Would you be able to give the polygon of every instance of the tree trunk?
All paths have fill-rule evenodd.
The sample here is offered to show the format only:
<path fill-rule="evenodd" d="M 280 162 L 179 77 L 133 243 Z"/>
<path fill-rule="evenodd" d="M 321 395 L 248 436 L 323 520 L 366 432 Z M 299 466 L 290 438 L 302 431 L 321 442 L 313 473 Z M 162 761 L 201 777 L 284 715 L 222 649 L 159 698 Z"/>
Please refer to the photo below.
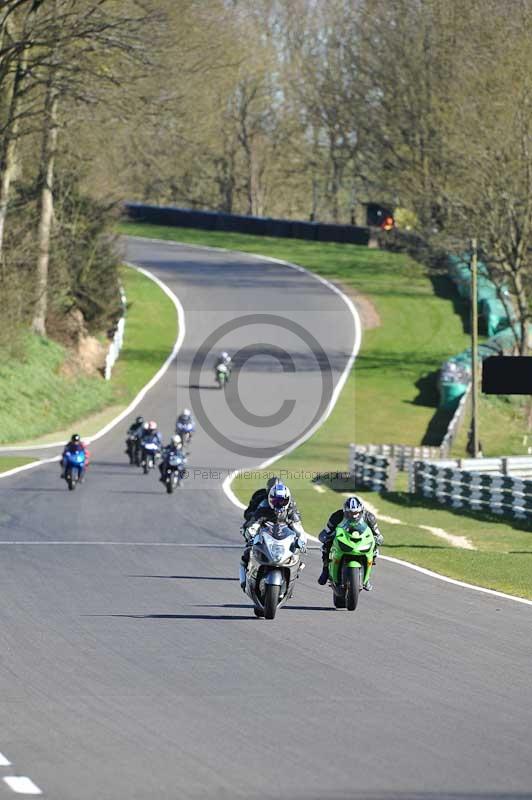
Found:
<path fill-rule="evenodd" d="M 40 187 L 40 216 L 38 236 L 39 249 L 38 253 L 36 282 L 37 296 L 32 325 L 33 330 L 37 335 L 46 336 L 46 324 L 48 281 L 48 271 L 50 247 L 50 241 L 54 207 L 53 202 L 53 182 L 58 130 L 58 105 L 59 93 L 55 83 L 55 75 L 52 74 L 49 81 L 45 104 L 45 126 L 43 134 L 41 186 Z"/>
<path fill-rule="evenodd" d="M 9 104 L 9 112 L 5 135 L 0 158 L 0 261 L 2 256 L 5 225 L 9 200 L 11 184 L 16 166 L 16 156 L 22 88 L 25 76 L 27 61 L 27 52 L 25 48 L 19 56 L 16 70 L 11 89 L 11 98 Z"/>

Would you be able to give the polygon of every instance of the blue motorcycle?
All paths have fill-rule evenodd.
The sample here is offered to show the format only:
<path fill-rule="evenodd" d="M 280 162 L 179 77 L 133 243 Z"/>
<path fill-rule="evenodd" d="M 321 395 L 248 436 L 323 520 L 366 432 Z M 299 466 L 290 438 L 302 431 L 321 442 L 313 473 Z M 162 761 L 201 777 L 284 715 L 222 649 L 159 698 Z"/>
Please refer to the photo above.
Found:
<path fill-rule="evenodd" d="M 186 459 L 183 454 L 172 452 L 166 456 L 164 467 L 164 475 L 167 493 L 172 493 L 176 487 L 180 487 L 186 474 Z"/>
<path fill-rule="evenodd" d="M 70 451 L 66 451 L 63 462 L 64 468 L 64 476 L 69 490 L 75 490 L 77 483 L 81 482 L 85 472 L 86 456 L 82 450 L 74 452 Z"/>

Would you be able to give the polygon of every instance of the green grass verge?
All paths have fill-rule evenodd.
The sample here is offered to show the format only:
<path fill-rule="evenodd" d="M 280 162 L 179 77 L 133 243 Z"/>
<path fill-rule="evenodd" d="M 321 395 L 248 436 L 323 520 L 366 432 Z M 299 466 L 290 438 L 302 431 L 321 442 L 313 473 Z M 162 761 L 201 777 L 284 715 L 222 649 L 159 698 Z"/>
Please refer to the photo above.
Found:
<path fill-rule="evenodd" d="M 0 456 L 0 473 L 5 472 L 20 466 L 30 463 L 36 459 L 32 458 L 13 456 Z"/>
<path fill-rule="evenodd" d="M 468 341 L 460 317 L 453 308 L 451 286 L 443 279 L 431 281 L 422 266 L 405 256 L 348 245 L 324 244 L 126 223 L 120 227 L 123 233 L 227 248 L 277 257 L 306 267 L 350 290 L 363 293 L 371 299 L 381 317 L 381 327 L 365 332 L 361 354 L 331 417 L 310 440 L 269 468 L 288 481 L 303 512 L 305 527 L 311 533 L 317 534 L 331 512 L 343 502 L 342 492 L 351 489 L 347 483 L 322 481 L 318 492 L 311 481 L 316 474 L 341 472 L 346 469 L 348 442 L 398 442 L 417 445 L 427 433 L 437 437 L 448 420 L 434 411 L 437 400 L 435 378 L 441 363 L 451 354 L 466 348 Z M 458 514 L 426 503 L 413 503 L 406 490 L 381 496 L 371 493 L 360 493 L 383 515 L 399 519 L 403 524 L 381 523 L 387 540 L 382 552 L 467 582 L 526 597 L 532 597 L 529 575 L 532 564 L 532 536 L 525 528 L 487 516 Z M 265 481 L 263 473 L 245 473 L 234 481 L 233 489 L 243 502 Z M 419 525 L 428 525 L 470 540 L 476 551 L 453 547 L 443 539 L 421 529 Z M 503 448 L 515 445 L 515 431 L 505 438 L 502 423 L 497 445 Z"/>
<path fill-rule="evenodd" d="M 28 335 L 23 357 L 16 361 L 5 361 L 0 364 L 0 392 L 4 401 L 0 410 L 1 444 L 33 440 L 48 433 L 52 438 L 65 434 L 66 426 L 78 428 L 82 435 L 89 435 L 95 431 L 127 405 L 159 368 L 171 351 L 176 337 L 177 321 L 175 308 L 170 300 L 153 281 L 132 269 L 124 266 L 122 277 L 128 300 L 128 307 L 124 345 L 110 382 L 97 377 L 75 376 L 60 374 L 66 355 L 66 350 L 53 341 Z"/>
<path fill-rule="evenodd" d="M 527 405 L 530 398 L 515 396 L 493 396 L 479 395 L 479 437 L 485 456 L 514 455 L 526 455 L 532 446 L 532 430 L 527 431 Z M 467 443 L 468 425 L 464 423 L 453 445 L 452 452 L 453 457 L 464 457 Z"/>

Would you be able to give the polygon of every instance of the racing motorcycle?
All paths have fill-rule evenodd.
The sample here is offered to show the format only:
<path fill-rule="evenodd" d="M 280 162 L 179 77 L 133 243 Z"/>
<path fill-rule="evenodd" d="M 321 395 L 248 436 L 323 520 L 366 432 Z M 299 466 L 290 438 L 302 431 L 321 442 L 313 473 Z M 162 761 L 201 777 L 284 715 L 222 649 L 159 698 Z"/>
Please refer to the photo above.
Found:
<path fill-rule="evenodd" d="M 75 490 L 77 483 L 81 482 L 84 474 L 86 461 L 86 456 L 84 450 L 79 450 L 74 452 L 67 450 L 64 455 L 64 476 L 69 490 Z"/>
<path fill-rule="evenodd" d="M 160 448 L 156 442 L 143 442 L 142 447 L 141 464 L 144 474 L 148 474 L 149 470 L 154 467 L 159 455 Z"/>
<path fill-rule="evenodd" d="M 245 582 L 243 589 L 253 602 L 255 616 L 274 620 L 278 608 L 291 598 L 294 590 L 295 582 L 304 566 L 301 560 L 301 553 L 304 548 L 299 541 L 299 535 L 285 523 L 263 522 L 253 539 L 247 570 L 241 565 L 241 585 Z"/>
<path fill-rule="evenodd" d="M 129 463 L 140 467 L 140 444 L 138 435 L 134 434 L 128 434 L 126 441 L 126 452 L 129 458 Z"/>
<path fill-rule="evenodd" d="M 186 459 L 181 453 L 171 453 L 166 457 L 165 466 L 165 482 L 167 493 L 173 493 L 174 489 L 180 486 L 185 476 L 186 468 L 185 469 Z"/>
<path fill-rule="evenodd" d="M 224 364 L 218 364 L 215 369 L 215 379 L 218 384 L 218 388 L 222 389 L 229 380 L 230 375 L 228 367 Z"/>
<path fill-rule="evenodd" d="M 372 531 L 363 520 L 358 522 L 344 520 L 336 529 L 332 546 L 329 555 L 329 581 L 333 591 L 333 600 L 335 608 L 346 608 L 351 611 L 355 610 L 357 606 L 360 592 L 365 584 L 370 578 L 376 550 L 375 540 Z M 325 537 L 321 533 L 319 538 L 323 542 Z"/>

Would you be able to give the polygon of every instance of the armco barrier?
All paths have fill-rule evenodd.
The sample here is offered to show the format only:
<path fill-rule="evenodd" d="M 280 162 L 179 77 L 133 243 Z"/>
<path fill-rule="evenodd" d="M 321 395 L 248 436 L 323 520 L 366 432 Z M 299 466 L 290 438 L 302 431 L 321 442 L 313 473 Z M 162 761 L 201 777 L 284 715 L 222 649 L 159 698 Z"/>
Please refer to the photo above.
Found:
<path fill-rule="evenodd" d="M 419 496 L 433 500 L 456 509 L 484 511 L 526 520 L 532 521 L 532 481 L 526 478 L 461 469 L 455 466 L 427 461 L 413 461 L 410 470 L 410 491 Z"/>
<path fill-rule="evenodd" d="M 156 206 L 133 202 L 126 202 L 124 206 L 127 217 L 132 220 L 155 224 L 211 230 L 234 232 L 263 236 L 304 239 L 315 241 L 345 243 L 368 245 L 371 231 L 366 227 L 327 224 L 266 218 L 164 206 Z"/>
<path fill-rule="evenodd" d="M 456 468 L 470 472 L 478 472 L 503 475 L 510 475 L 514 477 L 527 478 L 532 478 L 532 456 L 527 455 L 525 456 L 515 456 L 484 458 L 463 458 L 447 459 L 438 461 L 438 466 L 444 468 Z"/>
<path fill-rule="evenodd" d="M 403 445 L 399 444 L 374 444 L 360 445 L 350 444 L 350 466 L 354 461 L 356 454 L 368 456 L 383 456 L 393 462 L 397 471 L 403 471 L 407 470 L 411 461 L 415 459 L 437 459 L 445 455 L 441 447 Z"/>

